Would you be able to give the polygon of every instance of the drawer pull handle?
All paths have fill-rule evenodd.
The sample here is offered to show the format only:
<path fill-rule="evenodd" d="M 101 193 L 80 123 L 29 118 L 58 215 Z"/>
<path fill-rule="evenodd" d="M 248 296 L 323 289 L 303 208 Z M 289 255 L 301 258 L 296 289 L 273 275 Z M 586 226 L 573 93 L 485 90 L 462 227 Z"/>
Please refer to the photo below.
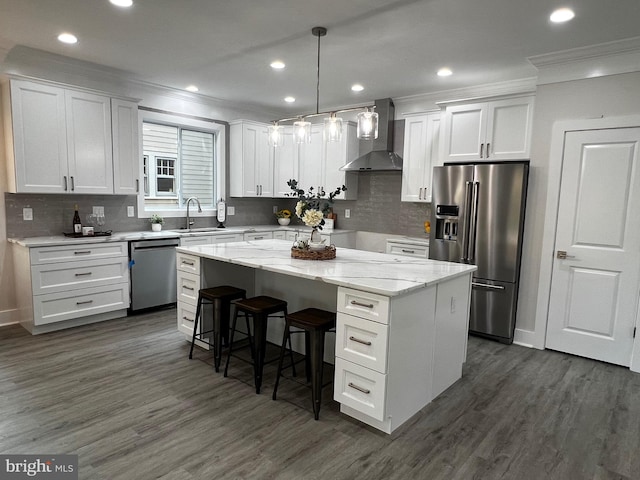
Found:
<path fill-rule="evenodd" d="M 82 255 L 91 254 L 91 253 L 90 249 L 89 251 L 74 251 L 74 255 Z"/>
<path fill-rule="evenodd" d="M 415 252 L 415 250 L 402 249 L 401 251 L 404 253 L 409 253 L 414 254 Z"/>
<path fill-rule="evenodd" d="M 185 265 L 194 266 L 194 262 L 191 262 L 185 261 L 183 259 L 182 264 Z"/>
<path fill-rule="evenodd" d="M 349 340 L 365 345 L 369 346 L 373 344 L 369 341 L 362 340 L 352 336 L 351 337 L 350 335 Z"/>
<path fill-rule="evenodd" d="M 76 273 L 75 276 L 78 277 L 83 276 L 87 276 L 92 274 L 92 272 L 85 272 L 81 273 Z"/>
<path fill-rule="evenodd" d="M 195 322 L 194 321 L 194 320 L 189 318 L 185 316 L 183 316 L 183 320 L 185 320 L 191 323 Z"/>
<path fill-rule="evenodd" d="M 190 290 L 190 291 L 194 291 L 195 289 L 193 287 L 183 286 L 183 289 Z"/>
<path fill-rule="evenodd" d="M 375 306 L 372 304 L 366 304 L 353 300 L 350 303 L 353 305 L 359 306 L 372 309 Z"/>
<path fill-rule="evenodd" d="M 371 393 L 369 389 L 364 388 L 354 384 L 351 381 L 350 383 L 349 381 L 348 386 L 361 392 L 365 394 L 369 394 Z"/>
<path fill-rule="evenodd" d="M 93 302 L 93 300 L 89 300 L 85 301 L 80 301 L 76 302 L 77 305 L 81 305 L 94 303 Z"/>

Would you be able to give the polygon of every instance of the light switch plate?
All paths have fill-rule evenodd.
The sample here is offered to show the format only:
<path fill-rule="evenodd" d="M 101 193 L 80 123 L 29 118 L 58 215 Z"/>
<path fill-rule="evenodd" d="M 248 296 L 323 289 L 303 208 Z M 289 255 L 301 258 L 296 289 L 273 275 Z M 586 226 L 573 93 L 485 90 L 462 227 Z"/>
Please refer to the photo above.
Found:
<path fill-rule="evenodd" d="M 350 218 L 351 214 L 350 209 L 345 209 L 345 218 Z"/>
<path fill-rule="evenodd" d="M 27 208 L 23 208 L 23 220 L 26 221 L 32 221 L 33 219 L 33 209 L 29 207 L 25 207 Z"/>
<path fill-rule="evenodd" d="M 93 215 L 99 215 L 104 216 L 104 207 L 102 206 L 94 206 L 93 205 L 92 210 Z"/>
<path fill-rule="evenodd" d="M 230 216 L 235 215 L 235 207 L 231 206 L 228 206 L 227 209 L 227 215 L 229 215 Z"/>
<path fill-rule="evenodd" d="M 135 211 L 134 206 L 128 206 L 127 209 L 127 216 L 130 217 L 134 217 L 135 213 Z"/>

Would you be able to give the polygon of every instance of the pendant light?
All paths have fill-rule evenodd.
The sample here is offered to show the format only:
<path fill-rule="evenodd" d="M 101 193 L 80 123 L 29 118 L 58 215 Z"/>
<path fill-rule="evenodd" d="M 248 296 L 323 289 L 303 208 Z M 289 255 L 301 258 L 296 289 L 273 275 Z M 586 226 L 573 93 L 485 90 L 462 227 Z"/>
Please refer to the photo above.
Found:
<path fill-rule="evenodd" d="M 357 107 L 344 109 L 332 112 L 319 112 L 320 76 L 320 37 L 327 35 L 327 28 L 318 26 L 312 28 L 312 34 L 318 38 L 317 47 L 316 105 L 316 113 L 312 114 L 290 118 L 286 118 L 275 121 L 268 128 L 268 141 L 270 146 L 275 147 L 283 145 L 283 132 L 279 122 L 293 121 L 293 139 L 296 144 L 311 143 L 311 123 L 306 118 L 328 114 L 329 118 L 324 118 L 323 138 L 325 142 L 341 142 L 343 132 L 343 119 L 336 116 L 336 113 L 365 110 L 357 115 L 357 138 L 367 140 L 378 138 L 378 114 L 373 111 L 373 107 Z"/>

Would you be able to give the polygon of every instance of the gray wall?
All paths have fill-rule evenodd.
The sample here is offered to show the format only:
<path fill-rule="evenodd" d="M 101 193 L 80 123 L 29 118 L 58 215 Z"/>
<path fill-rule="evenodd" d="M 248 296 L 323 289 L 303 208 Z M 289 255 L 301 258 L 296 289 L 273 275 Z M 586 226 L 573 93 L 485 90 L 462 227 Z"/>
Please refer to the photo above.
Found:
<path fill-rule="evenodd" d="M 71 231 L 74 205 L 78 204 L 82 222 L 95 206 L 104 206 L 106 219 L 104 230 L 122 231 L 150 230 L 148 219 L 127 218 L 127 206 L 137 206 L 136 196 L 65 195 L 19 194 L 4 193 L 7 237 L 23 237 L 55 235 Z M 333 210 L 338 216 L 336 228 L 415 236 L 424 236 L 423 224 L 429 217 L 429 205 L 423 204 L 400 202 L 401 186 L 401 172 L 372 172 L 359 174 L 358 200 L 350 201 L 335 201 Z M 229 198 L 226 205 L 235 207 L 235 216 L 227 216 L 226 226 L 276 224 L 273 207 L 294 209 L 296 199 L 265 199 Z M 217 226 L 215 218 L 195 215 L 196 227 Z M 166 218 L 165 229 L 184 227 L 185 218 Z M 33 208 L 33 221 L 24 221 L 21 210 L 26 207 Z M 346 219 L 344 215 L 345 209 L 351 209 L 351 218 Z M 302 224 L 298 219 L 294 219 L 293 224 Z"/>

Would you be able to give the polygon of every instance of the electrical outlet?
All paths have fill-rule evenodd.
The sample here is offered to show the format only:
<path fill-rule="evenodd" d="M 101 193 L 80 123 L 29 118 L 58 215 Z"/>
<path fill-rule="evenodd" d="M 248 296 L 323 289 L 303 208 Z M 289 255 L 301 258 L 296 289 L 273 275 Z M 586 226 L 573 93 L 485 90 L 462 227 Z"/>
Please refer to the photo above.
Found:
<path fill-rule="evenodd" d="M 350 209 L 345 209 L 345 218 L 350 218 L 351 214 Z"/>
<path fill-rule="evenodd" d="M 130 217 L 134 217 L 135 215 L 135 210 L 134 206 L 128 206 L 127 209 L 127 216 Z"/>
<path fill-rule="evenodd" d="M 93 205 L 92 210 L 93 215 L 97 215 L 104 216 L 104 207 L 102 206 L 94 206 Z"/>
<path fill-rule="evenodd" d="M 23 220 L 26 221 L 32 221 L 33 219 L 33 209 L 29 207 L 25 207 L 27 208 L 23 208 Z"/>
<path fill-rule="evenodd" d="M 231 206 L 228 206 L 227 209 L 227 215 L 229 215 L 230 216 L 235 215 L 235 207 Z"/>
<path fill-rule="evenodd" d="M 274 214 L 278 212 L 278 206 L 274 205 L 273 208 L 273 212 Z"/>

